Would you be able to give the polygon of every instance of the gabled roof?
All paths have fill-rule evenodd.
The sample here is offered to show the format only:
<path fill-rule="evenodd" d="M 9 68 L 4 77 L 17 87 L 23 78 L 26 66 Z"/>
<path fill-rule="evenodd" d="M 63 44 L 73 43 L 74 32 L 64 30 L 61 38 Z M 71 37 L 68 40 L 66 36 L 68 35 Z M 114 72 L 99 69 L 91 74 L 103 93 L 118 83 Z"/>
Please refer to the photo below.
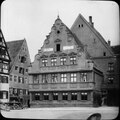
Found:
<path fill-rule="evenodd" d="M 107 48 L 112 55 L 114 55 L 114 52 L 113 54 L 112 50 L 105 40 L 102 36 L 95 28 L 91 26 L 89 22 L 80 14 L 79 14 L 77 18 L 73 24 L 71 28 L 71 31 L 74 32 L 73 30 L 72 30 L 74 26 L 79 19 L 80 17 L 82 19 L 91 30 L 101 41 L 103 45 Z"/>
<path fill-rule="evenodd" d="M 23 44 L 24 40 L 25 39 L 22 40 L 10 41 L 6 43 L 7 45 L 9 54 L 11 58 L 10 69 L 10 71 L 15 61 L 16 57 L 18 54 Z"/>
<path fill-rule="evenodd" d="M 7 42 L 8 51 L 10 55 L 11 59 L 15 59 L 15 58 L 20 50 L 22 45 L 24 41 L 25 40 L 19 40 L 15 41 L 11 41 Z"/>

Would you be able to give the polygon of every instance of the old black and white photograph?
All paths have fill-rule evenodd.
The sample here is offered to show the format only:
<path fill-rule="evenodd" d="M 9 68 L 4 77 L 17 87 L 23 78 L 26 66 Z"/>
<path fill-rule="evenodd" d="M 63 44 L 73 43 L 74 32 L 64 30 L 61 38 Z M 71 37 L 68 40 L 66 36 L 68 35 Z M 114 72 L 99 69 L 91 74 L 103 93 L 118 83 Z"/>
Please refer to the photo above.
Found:
<path fill-rule="evenodd" d="M 119 110 L 119 91 L 120 69 L 120 42 L 119 33 L 120 35 L 119 26 L 119 4 L 113 1 L 94 1 L 88 0 L 84 1 L 80 0 L 3 0 L 0 7 L 0 113 L 3 118 L 28 119 L 49 119 L 84 120 L 118 120 Z"/>

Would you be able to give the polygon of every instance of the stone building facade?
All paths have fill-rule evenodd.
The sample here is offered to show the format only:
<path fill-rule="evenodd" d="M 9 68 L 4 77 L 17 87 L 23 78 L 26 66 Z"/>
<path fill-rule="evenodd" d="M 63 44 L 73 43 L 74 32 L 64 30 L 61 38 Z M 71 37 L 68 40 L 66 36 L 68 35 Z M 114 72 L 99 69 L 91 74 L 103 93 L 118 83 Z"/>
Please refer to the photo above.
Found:
<path fill-rule="evenodd" d="M 4 37 L 0 28 L 0 104 L 2 102 L 6 103 L 9 102 L 9 70 L 10 58 L 7 47 Z"/>
<path fill-rule="evenodd" d="M 8 48 L 11 59 L 10 68 L 10 73 L 9 84 L 9 88 L 10 100 L 15 96 L 19 96 L 21 100 L 21 102 L 27 103 L 28 97 L 29 99 L 28 94 L 29 90 L 28 81 L 29 80 L 28 77 L 28 66 L 29 66 L 31 61 L 30 60 L 29 52 L 28 50 L 27 43 L 25 39 L 21 40 L 7 42 L 7 44 Z"/>
<path fill-rule="evenodd" d="M 119 82 L 119 78 L 117 74 L 115 74 L 119 72 L 115 71 L 119 68 L 117 61 L 116 56 L 111 48 L 110 43 L 110 41 L 106 42 L 105 40 L 97 30 L 95 29 L 94 24 L 92 20 L 92 16 L 89 16 L 89 23 L 80 13 L 77 18 L 73 24 L 71 28 L 71 30 L 78 38 L 83 44 L 86 48 L 88 52 L 91 57 L 91 58 L 96 64 L 103 73 L 104 75 L 104 80 L 102 84 L 103 97 L 105 97 L 105 104 L 110 105 L 116 105 L 116 102 L 118 98 Z M 117 93 L 117 98 L 116 96 Z"/>
<path fill-rule="evenodd" d="M 34 61 L 29 68 L 29 85 L 30 101 L 31 105 L 44 106 L 89 106 L 100 105 L 101 101 L 101 85 L 103 81 L 103 74 L 99 69 L 91 58 L 85 47 L 77 37 L 61 20 L 58 15 L 58 17 L 53 25 L 49 34 L 46 38 L 43 45 L 36 56 Z"/>

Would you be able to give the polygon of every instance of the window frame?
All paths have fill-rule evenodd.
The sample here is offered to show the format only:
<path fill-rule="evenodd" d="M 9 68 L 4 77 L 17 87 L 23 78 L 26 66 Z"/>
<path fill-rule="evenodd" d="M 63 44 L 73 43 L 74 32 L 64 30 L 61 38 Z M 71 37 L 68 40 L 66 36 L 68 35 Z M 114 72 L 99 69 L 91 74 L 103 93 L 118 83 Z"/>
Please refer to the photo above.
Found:
<path fill-rule="evenodd" d="M 42 74 L 42 83 L 48 83 L 47 77 L 48 79 L 47 74 Z"/>
<path fill-rule="evenodd" d="M 72 83 L 77 82 L 77 73 L 70 73 L 70 82 Z"/>
<path fill-rule="evenodd" d="M 51 83 L 58 83 L 58 76 L 55 72 L 54 74 L 51 74 Z"/>
<path fill-rule="evenodd" d="M 62 93 L 62 100 L 68 100 L 68 94 L 69 93 L 66 92 Z"/>
<path fill-rule="evenodd" d="M 71 100 L 77 100 L 77 92 L 72 92 L 71 95 Z"/>
<path fill-rule="evenodd" d="M 49 100 L 49 93 L 43 93 L 43 100 Z"/>
<path fill-rule="evenodd" d="M 42 65 L 43 67 L 48 66 L 48 59 L 44 58 L 42 60 Z"/>
<path fill-rule="evenodd" d="M 60 65 L 65 65 L 67 60 L 66 57 L 61 57 L 60 60 Z"/>
<path fill-rule="evenodd" d="M 56 66 L 57 64 L 57 58 L 53 58 L 55 57 L 51 58 L 51 66 Z"/>
<path fill-rule="evenodd" d="M 58 100 L 58 93 L 53 93 L 53 100 Z"/>
<path fill-rule="evenodd" d="M 80 78 L 81 82 L 87 82 L 87 73 L 85 71 L 84 73 L 80 73 Z"/>
<path fill-rule="evenodd" d="M 67 74 L 66 73 L 62 73 L 61 75 L 60 73 L 60 79 L 61 83 L 66 83 L 67 81 Z"/>
<path fill-rule="evenodd" d="M 77 57 L 75 56 L 70 56 L 70 64 L 73 65 L 77 64 Z"/>
<path fill-rule="evenodd" d="M 82 92 L 81 95 L 81 100 L 86 101 L 88 100 L 88 93 L 86 92 Z"/>
<path fill-rule="evenodd" d="M 56 52 L 60 52 L 61 50 L 61 44 L 60 43 L 56 43 Z M 59 46 L 59 47 L 58 48 L 58 46 Z M 59 50 L 58 51 L 58 49 L 59 49 Z"/>
<path fill-rule="evenodd" d="M 114 64 L 115 63 L 111 62 L 109 63 L 108 64 L 108 71 L 113 71 L 114 69 Z"/>
<path fill-rule="evenodd" d="M 39 82 L 39 75 L 33 75 L 33 82 L 34 84 L 38 84 Z"/>

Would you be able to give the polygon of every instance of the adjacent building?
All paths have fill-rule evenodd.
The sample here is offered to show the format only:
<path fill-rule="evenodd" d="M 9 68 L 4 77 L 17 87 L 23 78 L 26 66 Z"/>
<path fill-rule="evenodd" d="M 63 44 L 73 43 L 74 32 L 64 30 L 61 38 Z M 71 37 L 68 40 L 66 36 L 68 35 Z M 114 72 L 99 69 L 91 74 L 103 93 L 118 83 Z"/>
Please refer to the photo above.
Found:
<path fill-rule="evenodd" d="M 47 35 L 43 45 L 36 55 L 34 61 L 31 65 L 29 69 L 29 85 L 30 101 L 31 105 L 44 106 L 89 106 L 100 105 L 101 103 L 101 85 L 103 81 L 103 74 L 97 65 L 91 57 L 87 50 L 85 45 L 83 45 L 78 37 L 64 24 L 58 16 L 58 17 L 53 25 L 51 29 L 51 32 Z"/>
<path fill-rule="evenodd" d="M 17 96 L 15 97 L 19 96 L 21 98 L 21 102 L 22 102 L 26 103 L 28 99 L 28 93 L 29 89 L 28 82 L 28 67 L 30 64 L 30 57 L 28 48 L 27 43 L 25 39 L 21 39 L 23 40 L 19 40 L 7 42 L 7 45 L 10 56 L 11 57 L 10 70 L 9 87 L 10 100 L 11 99 L 13 98 L 11 97 Z"/>
<path fill-rule="evenodd" d="M 119 82 L 119 78 L 117 74 L 115 73 L 119 73 L 115 70 L 117 70 L 119 66 L 117 61 L 116 56 L 111 48 L 110 43 L 110 41 L 106 42 L 105 40 L 97 30 L 95 29 L 94 24 L 92 20 L 92 16 L 89 16 L 89 23 L 80 13 L 77 18 L 73 24 L 71 28 L 72 33 L 74 33 L 82 43 L 86 48 L 88 52 L 91 57 L 91 59 L 95 62 L 99 69 L 103 72 L 104 76 L 104 80 L 102 84 L 102 88 L 103 96 L 105 99 L 105 104 L 110 105 L 114 105 L 118 104 L 118 96 Z"/>
<path fill-rule="evenodd" d="M 0 104 L 2 102 L 6 103 L 9 102 L 9 68 L 10 58 L 7 47 L 4 37 L 0 28 Z"/>

